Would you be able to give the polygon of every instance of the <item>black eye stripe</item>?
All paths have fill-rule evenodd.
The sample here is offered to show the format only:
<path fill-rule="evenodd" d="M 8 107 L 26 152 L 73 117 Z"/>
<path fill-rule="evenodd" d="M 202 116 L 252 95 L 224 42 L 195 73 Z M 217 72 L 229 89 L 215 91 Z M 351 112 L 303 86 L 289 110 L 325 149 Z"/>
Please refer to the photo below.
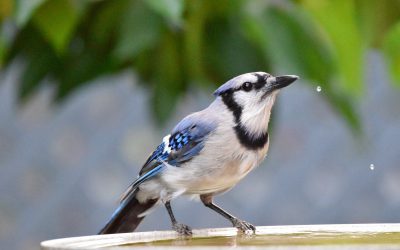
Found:
<path fill-rule="evenodd" d="M 228 96 L 238 91 L 243 91 L 248 92 L 254 89 L 257 90 L 261 89 L 262 88 L 266 85 L 266 81 L 270 75 L 268 74 L 264 74 L 254 73 L 253 75 L 257 77 L 257 78 L 256 82 L 244 82 L 241 86 L 234 88 L 228 89 L 218 94 L 220 96 Z"/>
<path fill-rule="evenodd" d="M 263 87 L 264 85 L 265 87 L 267 77 L 266 75 L 262 75 L 257 73 L 253 74 L 257 77 L 257 81 L 254 83 L 254 87 L 255 89 L 259 89 Z"/>

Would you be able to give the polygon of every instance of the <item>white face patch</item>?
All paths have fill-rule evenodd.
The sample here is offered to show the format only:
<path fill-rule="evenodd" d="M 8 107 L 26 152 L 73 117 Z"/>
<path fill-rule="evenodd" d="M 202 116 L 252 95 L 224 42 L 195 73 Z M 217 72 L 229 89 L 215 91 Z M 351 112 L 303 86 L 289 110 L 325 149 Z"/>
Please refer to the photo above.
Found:
<path fill-rule="evenodd" d="M 272 107 L 274 103 L 276 95 L 278 91 L 274 91 L 272 85 L 275 78 L 269 74 L 264 72 L 255 72 L 241 75 L 232 79 L 220 87 L 216 92 L 216 93 L 220 95 L 223 102 L 233 115 L 235 126 L 233 127 L 241 144 L 250 149 L 255 149 L 263 147 L 268 140 L 268 135 L 267 131 Z"/>
<path fill-rule="evenodd" d="M 238 91 L 234 93 L 234 100 L 239 104 L 242 109 L 240 120 L 241 124 L 248 130 L 249 134 L 255 137 L 259 136 L 266 132 L 267 129 L 272 107 L 275 101 L 275 98 L 278 91 L 275 91 L 263 99 L 263 96 L 266 92 L 262 89 L 256 90 L 254 89 L 248 92 L 242 91 Z"/>
<path fill-rule="evenodd" d="M 264 87 L 257 89 L 255 88 L 255 84 L 258 80 L 258 78 L 255 74 L 259 73 L 261 76 L 266 74 L 262 72 L 256 72 L 254 73 L 249 73 L 241 75 L 233 79 L 237 82 L 236 90 L 237 89 L 234 93 L 234 98 L 235 102 L 239 104 L 239 106 L 243 108 L 243 112 L 245 108 L 248 111 L 262 112 L 260 111 L 265 105 L 261 99 L 265 93 Z M 249 82 L 253 85 L 251 91 L 246 91 L 240 88 L 247 82 Z M 245 111 L 241 114 L 246 113 Z"/>

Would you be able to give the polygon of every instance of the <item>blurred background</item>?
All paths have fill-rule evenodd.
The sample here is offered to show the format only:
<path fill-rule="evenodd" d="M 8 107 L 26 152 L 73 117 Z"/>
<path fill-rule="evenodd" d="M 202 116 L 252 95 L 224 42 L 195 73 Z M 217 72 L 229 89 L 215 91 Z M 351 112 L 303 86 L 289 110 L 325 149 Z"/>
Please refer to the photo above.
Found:
<path fill-rule="evenodd" d="M 178 121 L 191 112 L 204 108 L 213 100 L 212 92 L 222 83 L 239 74 L 256 71 L 265 71 L 275 74 L 297 74 L 302 79 L 283 91 L 273 111 L 270 152 L 265 162 L 232 190 L 215 200 L 238 217 L 259 225 L 339 223 L 400 222 L 400 0 L 365 1 L 359 0 L 272 0 L 268 1 L 220 0 L 112 0 L 1 0 L 0 6 L 0 241 L 3 249 L 38 249 L 40 240 L 94 234 L 102 227 L 116 207 L 120 195 L 135 177 L 146 158 Z M 230 226 L 224 219 L 198 203 L 180 198 L 172 204 L 179 221 L 197 228 Z M 159 208 L 146 218 L 138 230 L 158 230 L 171 228 L 165 208 Z"/>

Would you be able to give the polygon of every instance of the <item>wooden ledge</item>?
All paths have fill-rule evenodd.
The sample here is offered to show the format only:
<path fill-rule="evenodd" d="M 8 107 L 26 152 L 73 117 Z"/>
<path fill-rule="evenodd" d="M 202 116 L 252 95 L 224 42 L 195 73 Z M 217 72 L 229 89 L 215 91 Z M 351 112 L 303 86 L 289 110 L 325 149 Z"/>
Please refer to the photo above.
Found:
<path fill-rule="evenodd" d="M 163 240 L 170 240 L 183 239 L 175 231 L 154 231 L 152 232 L 140 232 L 106 235 L 98 235 L 68 238 L 50 240 L 42 242 L 41 246 L 43 250 L 99 249 L 97 248 L 116 249 L 131 249 L 135 246 L 125 247 L 120 247 L 124 245 L 151 242 Z M 370 235 L 396 233 L 400 233 L 400 223 L 398 224 L 342 224 L 320 225 L 298 225 L 276 226 L 257 226 L 256 236 L 269 236 L 292 237 L 301 234 L 313 236 L 314 235 L 357 235 L 361 237 L 364 235 L 371 241 Z M 193 239 L 209 238 L 216 237 L 233 237 L 237 235 L 237 230 L 234 228 L 217 228 L 213 229 L 203 229 L 193 230 Z M 384 249 L 400 249 L 400 236 L 399 239 L 384 244 Z M 366 249 L 366 245 L 351 244 L 350 248 L 344 242 L 347 249 Z M 300 247 L 288 246 L 284 243 L 282 249 L 303 249 Z M 238 249 L 249 249 L 255 247 L 250 245 L 248 246 L 239 246 Z M 217 247 L 204 246 L 200 249 L 216 249 Z M 149 248 L 142 245 L 134 249 L 140 249 Z M 373 249 L 380 249 L 378 245 L 372 245 Z M 325 250 L 330 244 L 323 244 Z M 269 244 L 262 247 L 273 247 Z M 343 247 L 344 245 L 340 244 L 335 247 Z M 310 248 L 303 245 L 304 249 Z M 335 248 L 333 244 L 329 246 Z M 162 249 L 166 249 L 165 245 Z M 175 244 L 174 248 L 178 247 Z"/>

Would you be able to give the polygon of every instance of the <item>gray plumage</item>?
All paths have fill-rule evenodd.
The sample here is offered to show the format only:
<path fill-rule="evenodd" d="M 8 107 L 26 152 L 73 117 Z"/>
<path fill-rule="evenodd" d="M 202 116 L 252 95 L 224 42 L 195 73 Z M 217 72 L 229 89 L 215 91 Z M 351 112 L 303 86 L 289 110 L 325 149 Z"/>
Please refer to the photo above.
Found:
<path fill-rule="evenodd" d="M 205 109 L 187 116 L 179 123 L 150 156 L 142 168 L 138 178 L 125 193 L 119 207 L 113 215 L 110 221 L 99 233 L 112 233 L 133 231 L 145 215 L 149 213 L 154 205 L 162 203 L 166 206 L 175 230 L 183 234 L 191 234 L 191 230 L 188 226 L 177 223 L 169 202 L 180 195 L 200 196 L 202 202 L 231 221 L 234 226 L 243 231 L 255 230 L 254 226 L 231 215 L 217 206 L 212 201 L 212 197 L 230 189 L 243 178 L 265 158 L 269 147 L 268 124 L 272 107 L 279 89 L 288 85 L 297 79 L 297 76 L 286 76 L 274 77 L 264 72 L 255 72 L 241 75 L 230 80 L 217 89 L 214 93 L 216 99 Z"/>

